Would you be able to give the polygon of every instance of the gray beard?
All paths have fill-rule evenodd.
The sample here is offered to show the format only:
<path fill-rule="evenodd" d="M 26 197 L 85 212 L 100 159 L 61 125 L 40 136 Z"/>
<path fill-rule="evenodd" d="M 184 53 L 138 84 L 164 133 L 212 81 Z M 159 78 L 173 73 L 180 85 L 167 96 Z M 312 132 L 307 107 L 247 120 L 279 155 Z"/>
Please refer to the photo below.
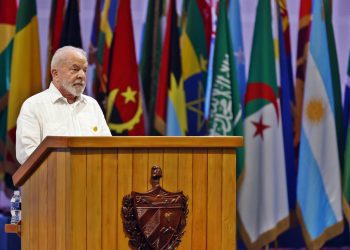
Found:
<path fill-rule="evenodd" d="M 86 86 L 85 84 L 84 88 L 80 89 L 80 88 L 78 89 L 73 86 L 74 85 L 68 84 L 65 82 L 63 82 L 63 86 L 65 90 L 69 92 L 71 94 L 78 97 L 84 92 Z"/>

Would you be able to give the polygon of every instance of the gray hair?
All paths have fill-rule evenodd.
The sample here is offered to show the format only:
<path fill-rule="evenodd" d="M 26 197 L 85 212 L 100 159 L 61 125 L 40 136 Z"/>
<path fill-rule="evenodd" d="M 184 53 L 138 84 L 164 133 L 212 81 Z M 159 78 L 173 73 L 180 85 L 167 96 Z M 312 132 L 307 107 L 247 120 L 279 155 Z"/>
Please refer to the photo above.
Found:
<path fill-rule="evenodd" d="M 55 53 L 52 58 L 51 65 L 51 69 L 55 68 L 58 65 L 64 63 L 67 58 L 66 57 L 67 54 L 73 52 L 81 54 L 85 59 L 87 62 L 87 55 L 85 51 L 83 49 L 71 46 L 66 46 L 59 48 Z"/>

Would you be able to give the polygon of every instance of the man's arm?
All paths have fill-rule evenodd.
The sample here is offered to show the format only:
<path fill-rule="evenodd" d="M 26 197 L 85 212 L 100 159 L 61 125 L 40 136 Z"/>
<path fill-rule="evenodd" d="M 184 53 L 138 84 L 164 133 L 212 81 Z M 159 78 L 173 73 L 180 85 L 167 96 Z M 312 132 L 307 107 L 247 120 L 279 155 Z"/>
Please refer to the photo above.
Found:
<path fill-rule="evenodd" d="M 41 141 L 41 130 L 39 122 L 32 107 L 30 103 L 25 102 L 22 106 L 20 113 L 17 120 L 16 139 L 16 157 L 20 164 L 23 164 L 27 159 L 39 145 Z"/>

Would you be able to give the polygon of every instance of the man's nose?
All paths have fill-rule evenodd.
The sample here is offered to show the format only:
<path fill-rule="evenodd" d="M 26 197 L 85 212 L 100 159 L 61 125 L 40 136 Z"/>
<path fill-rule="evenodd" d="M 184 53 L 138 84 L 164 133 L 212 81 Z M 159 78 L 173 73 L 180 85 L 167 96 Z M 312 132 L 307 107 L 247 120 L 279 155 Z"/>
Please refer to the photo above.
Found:
<path fill-rule="evenodd" d="M 86 74 L 84 70 L 82 69 L 80 69 L 77 75 L 78 78 L 84 79 L 86 76 Z"/>

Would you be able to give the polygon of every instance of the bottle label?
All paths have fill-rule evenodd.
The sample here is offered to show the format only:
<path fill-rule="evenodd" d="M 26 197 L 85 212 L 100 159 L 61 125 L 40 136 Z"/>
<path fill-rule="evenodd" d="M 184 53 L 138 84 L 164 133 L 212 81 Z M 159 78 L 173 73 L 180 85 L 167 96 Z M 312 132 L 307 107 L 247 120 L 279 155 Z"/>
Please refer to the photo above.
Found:
<path fill-rule="evenodd" d="M 12 202 L 11 205 L 11 210 L 21 210 L 21 202 Z"/>

